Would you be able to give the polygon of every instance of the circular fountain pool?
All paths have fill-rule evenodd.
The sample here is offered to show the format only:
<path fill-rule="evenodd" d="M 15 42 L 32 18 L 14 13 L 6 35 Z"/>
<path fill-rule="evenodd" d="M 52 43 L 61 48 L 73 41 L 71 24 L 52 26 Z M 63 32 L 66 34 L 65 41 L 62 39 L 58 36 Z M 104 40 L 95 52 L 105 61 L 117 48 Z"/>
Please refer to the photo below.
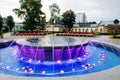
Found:
<path fill-rule="evenodd" d="M 20 53 L 19 54 L 22 58 L 25 57 L 25 58 L 29 58 L 33 60 L 47 61 L 51 61 L 53 64 L 53 61 L 62 61 L 66 60 L 75 59 L 82 56 L 83 55 L 85 55 L 85 47 L 86 43 L 83 43 L 81 44 L 80 40 L 72 38 L 66 38 L 50 37 L 44 37 L 44 39 L 32 38 L 28 39 L 18 40 L 17 39 L 16 44 Z"/>
<path fill-rule="evenodd" d="M 17 40 L 18 41 L 13 41 L 1 43 L 2 46 L 0 50 L 0 68 L 1 73 L 14 75 L 21 76 L 32 76 L 37 77 L 41 76 L 42 77 L 46 77 L 51 76 L 49 77 L 56 76 L 68 76 L 84 74 L 101 71 L 102 70 L 108 69 L 120 64 L 119 59 L 120 61 L 120 56 L 119 58 L 120 53 L 119 49 L 116 48 L 107 44 L 91 41 L 86 42 L 79 40 L 81 39 L 68 38 L 48 37 L 44 37 L 43 39 L 33 38 Z"/>

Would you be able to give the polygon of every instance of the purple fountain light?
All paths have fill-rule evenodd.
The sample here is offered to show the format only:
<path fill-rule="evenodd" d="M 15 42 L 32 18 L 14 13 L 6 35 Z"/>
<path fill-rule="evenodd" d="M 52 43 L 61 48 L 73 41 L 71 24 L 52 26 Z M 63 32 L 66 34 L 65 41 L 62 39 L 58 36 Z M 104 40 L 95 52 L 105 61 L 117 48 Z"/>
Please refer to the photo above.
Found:
<path fill-rule="evenodd" d="M 33 60 L 48 61 L 61 61 L 73 59 L 76 59 L 84 55 L 85 55 L 85 45 L 87 44 L 78 44 L 77 41 L 79 40 L 71 38 L 52 38 L 53 40 L 51 41 L 55 41 L 50 43 L 50 41 L 45 41 L 47 43 L 45 43 L 41 45 L 43 39 L 41 40 L 39 39 L 35 39 L 31 40 L 33 39 L 25 40 L 27 39 L 21 40 L 16 41 L 16 43 L 18 47 L 19 52 L 19 56 L 22 57 L 30 59 L 29 61 L 29 63 L 31 59 Z M 47 39 L 47 40 L 51 40 L 51 37 L 50 39 Z M 59 41 L 57 40 L 59 39 Z M 39 43 L 40 45 L 38 45 Z M 54 50 L 53 48 L 54 46 Z M 45 40 L 46 40 L 46 39 L 44 39 Z M 49 45 L 48 43 L 49 42 Z"/>
<path fill-rule="evenodd" d="M 21 76 L 25 75 L 26 76 L 61 76 L 70 76 L 74 74 L 72 73 L 76 73 L 74 75 L 80 74 L 84 74 L 90 72 L 98 71 L 102 66 L 99 65 L 108 65 L 106 64 L 105 64 L 108 58 L 110 60 L 109 56 L 107 56 L 114 52 L 112 52 L 105 49 L 108 49 L 108 46 L 104 46 L 104 45 L 100 43 L 90 42 L 85 42 L 81 40 L 75 38 L 51 37 L 44 37 L 43 39 L 33 38 L 25 39 L 21 39 L 17 40 L 15 44 L 14 44 L 10 47 L 3 48 L 0 50 L 1 52 L 0 59 L 1 57 L 0 63 L 0 67 L 2 72 L 7 74 L 11 74 Z M 98 70 L 95 69 L 98 67 Z M 116 56 L 114 59 L 116 60 Z M 104 69 L 103 67 L 102 71 Z M 113 62 L 113 59 L 112 60 Z"/>

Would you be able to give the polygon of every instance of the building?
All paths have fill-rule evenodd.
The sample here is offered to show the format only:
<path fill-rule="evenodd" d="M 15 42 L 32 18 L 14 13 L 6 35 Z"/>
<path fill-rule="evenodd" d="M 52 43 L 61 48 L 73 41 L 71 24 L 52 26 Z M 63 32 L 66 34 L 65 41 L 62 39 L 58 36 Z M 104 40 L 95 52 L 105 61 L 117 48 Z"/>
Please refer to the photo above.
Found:
<path fill-rule="evenodd" d="M 120 24 L 114 24 L 114 22 L 112 21 L 102 21 L 98 28 L 98 32 L 101 33 L 105 33 L 109 34 L 120 33 Z"/>
<path fill-rule="evenodd" d="M 64 29 L 65 28 L 60 25 L 48 25 L 50 24 L 46 25 L 46 31 L 50 31 L 51 33 L 51 31 L 58 32 L 62 32 Z"/>
<path fill-rule="evenodd" d="M 116 33 L 120 33 L 120 24 L 114 24 L 114 22 L 112 21 L 100 21 L 100 23 L 98 24 L 85 25 L 81 27 L 75 26 L 71 29 L 71 31 L 76 32 L 94 32 L 97 33 L 95 32 L 101 33 L 112 34 Z"/>
<path fill-rule="evenodd" d="M 75 26 L 72 28 L 71 27 L 71 32 L 84 32 L 88 33 L 86 32 L 90 33 L 88 32 L 93 33 L 102 33 L 111 34 L 116 33 L 120 33 L 120 24 L 114 24 L 114 22 L 112 21 L 100 21 L 100 23 L 96 24 L 92 24 L 88 26 L 87 24 L 87 26 L 83 26 L 81 27 L 77 25 L 73 25 Z M 55 28 L 54 26 L 54 31 L 59 32 L 60 31 L 61 32 L 65 30 L 65 28 L 60 26 L 58 27 L 57 25 Z M 48 31 L 53 31 L 53 27 L 50 27 L 50 26 L 45 29 Z M 66 29 L 66 31 L 67 31 L 67 30 Z"/>
<path fill-rule="evenodd" d="M 75 18 L 76 23 L 86 23 L 87 21 L 87 17 L 85 13 L 75 13 L 76 17 Z"/>
<path fill-rule="evenodd" d="M 89 25 L 91 26 L 87 26 L 81 27 L 75 26 L 70 30 L 73 32 L 87 32 L 85 33 L 89 32 L 96 33 L 97 31 L 97 25 Z"/>

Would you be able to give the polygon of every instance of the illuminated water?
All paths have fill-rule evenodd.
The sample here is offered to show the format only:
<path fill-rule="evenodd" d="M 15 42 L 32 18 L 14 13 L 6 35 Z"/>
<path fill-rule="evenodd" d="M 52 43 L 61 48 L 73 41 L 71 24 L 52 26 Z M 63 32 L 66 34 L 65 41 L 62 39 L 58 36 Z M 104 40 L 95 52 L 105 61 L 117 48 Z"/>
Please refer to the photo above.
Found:
<path fill-rule="evenodd" d="M 114 47 L 109 46 L 109 45 L 96 42 L 88 42 L 84 44 L 86 45 L 82 45 L 82 47 L 86 47 L 84 49 L 84 54 L 78 56 L 72 55 L 76 53 L 81 54 L 81 49 L 79 52 L 75 51 L 76 49 L 77 48 L 73 48 L 75 49 L 72 53 L 68 55 L 68 54 L 65 56 L 69 56 L 71 55 L 74 57 L 64 58 L 66 59 L 60 58 L 55 60 L 53 57 L 54 55 L 52 57 L 49 61 L 49 59 L 46 60 L 45 58 L 41 60 L 41 58 L 39 59 L 31 59 L 31 57 L 21 55 L 20 48 L 15 44 L 11 46 L 3 48 L 0 49 L 0 72 L 4 74 L 14 75 L 21 76 L 28 76 L 32 77 L 33 76 L 37 77 L 41 76 L 41 77 L 64 76 L 71 76 L 78 75 L 87 74 L 104 70 L 114 67 L 120 64 L 120 51 Z M 79 41 L 73 40 L 75 39 L 70 38 L 70 40 L 67 37 L 67 41 L 70 41 L 71 39 L 74 42 L 72 44 L 70 43 L 69 45 L 74 46 L 78 45 L 77 44 L 81 45 L 81 43 L 78 43 Z M 62 53 L 65 54 L 69 52 L 69 49 L 72 47 L 68 47 L 64 49 L 66 50 L 62 50 Z M 56 45 L 58 46 L 58 45 L 61 50 L 64 45 L 61 47 L 61 41 L 57 41 L 60 43 Z M 42 49 L 46 48 L 45 44 L 42 48 Z M 51 56 L 52 55 L 47 55 L 45 56 L 51 57 Z M 55 47 L 54 49 L 59 49 Z M 75 42 L 74 41 L 78 42 L 77 43 L 74 43 Z M 53 52 L 49 52 L 47 53 L 51 53 Z M 66 43 L 68 44 L 70 42 Z M 25 46 L 24 46 L 25 48 L 27 47 Z M 41 48 L 40 45 L 39 47 Z M 35 43 L 34 45 L 36 45 Z M 28 52 L 30 52 L 29 50 Z M 25 54 L 27 54 L 26 52 Z"/>

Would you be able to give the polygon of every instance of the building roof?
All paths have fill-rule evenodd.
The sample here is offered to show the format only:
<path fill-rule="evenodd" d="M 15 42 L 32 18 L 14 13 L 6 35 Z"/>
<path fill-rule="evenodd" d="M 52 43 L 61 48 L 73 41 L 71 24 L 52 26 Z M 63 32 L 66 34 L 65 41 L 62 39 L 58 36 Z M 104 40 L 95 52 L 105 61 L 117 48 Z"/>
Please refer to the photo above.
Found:
<path fill-rule="evenodd" d="M 101 21 L 100 25 L 104 26 L 103 25 L 105 26 L 110 25 L 114 25 L 114 21 Z M 118 24 L 119 26 L 120 24 L 120 23 Z"/>
<path fill-rule="evenodd" d="M 74 27 L 72 28 L 96 28 L 98 24 L 92 24 L 84 23 L 82 24 L 81 22 L 82 26 L 78 24 L 74 24 Z"/>

